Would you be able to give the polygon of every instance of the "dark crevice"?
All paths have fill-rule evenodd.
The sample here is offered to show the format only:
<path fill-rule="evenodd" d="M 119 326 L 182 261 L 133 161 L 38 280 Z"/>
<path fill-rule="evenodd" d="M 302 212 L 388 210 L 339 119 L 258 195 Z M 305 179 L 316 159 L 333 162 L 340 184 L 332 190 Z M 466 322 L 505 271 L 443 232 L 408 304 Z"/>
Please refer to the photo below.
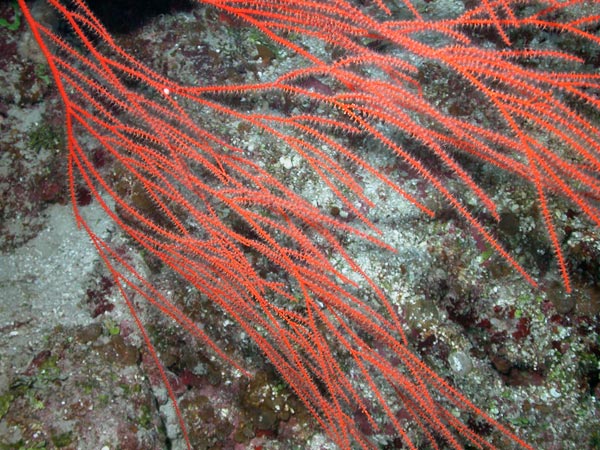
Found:
<path fill-rule="evenodd" d="M 194 2 L 187 0 L 116 0 L 112 1 L 100 0 L 88 0 L 86 3 L 96 16 L 111 33 L 125 34 L 134 31 L 145 24 L 151 19 L 162 14 L 169 14 L 178 11 L 188 11 L 194 6 Z"/>

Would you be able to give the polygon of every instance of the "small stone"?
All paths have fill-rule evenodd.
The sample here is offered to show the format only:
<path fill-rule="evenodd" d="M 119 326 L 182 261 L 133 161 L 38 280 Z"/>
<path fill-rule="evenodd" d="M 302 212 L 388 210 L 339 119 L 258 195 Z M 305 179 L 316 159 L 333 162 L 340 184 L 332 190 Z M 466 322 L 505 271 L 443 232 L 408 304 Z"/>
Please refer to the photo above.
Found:
<path fill-rule="evenodd" d="M 559 292 L 559 290 L 554 290 L 549 293 L 549 297 L 557 312 L 562 315 L 565 315 L 569 313 L 575 308 L 576 304 L 576 300 L 574 295 L 570 295 L 563 292 Z"/>
<path fill-rule="evenodd" d="M 82 343 L 87 343 L 92 342 L 99 338 L 102 333 L 102 326 L 98 323 L 93 323 L 84 327 L 76 333 L 76 338 Z"/>
<path fill-rule="evenodd" d="M 457 374 L 461 376 L 465 376 L 471 371 L 473 367 L 472 362 L 469 356 L 463 352 L 458 351 L 451 353 L 448 357 L 448 362 L 452 370 Z"/>
<path fill-rule="evenodd" d="M 506 374 L 505 375 L 509 373 L 512 367 L 512 363 L 506 358 L 502 356 L 498 355 L 492 355 L 491 360 L 492 364 L 496 370 L 502 374 Z"/>
<path fill-rule="evenodd" d="M 280 157 L 279 162 L 286 170 L 290 170 L 293 166 L 293 162 L 291 157 L 289 155 L 285 155 Z"/>

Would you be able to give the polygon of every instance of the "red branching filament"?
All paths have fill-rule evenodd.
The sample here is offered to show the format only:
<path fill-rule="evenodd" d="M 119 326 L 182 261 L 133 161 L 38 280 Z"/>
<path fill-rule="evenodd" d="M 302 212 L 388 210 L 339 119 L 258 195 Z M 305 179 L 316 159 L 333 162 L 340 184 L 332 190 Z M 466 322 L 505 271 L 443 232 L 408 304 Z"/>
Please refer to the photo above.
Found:
<path fill-rule="evenodd" d="M 376 0 L 368 9 L 348 0 L 198 0 L 225 15 L 254 27 L 279 45 L 304 57 L 305 65 L 265 83 L 188 86 L 157 73 L 123 50 L 81 0 L 48 0 L 72 30 L 78 44 L 63 39 L 32 16 L 24 0 L 18 2 L 46 58 L 64 104 L 73 208 L 78 222 L 85 227 L 116 282 L 159 367 L 173 401 L 175 396 L 130 296 L 143 297 L 230 364 L 246 370 L 216 346 L 209 336 L 90 229 L 79 213 L 76 188 L 83 185 L 123 231 L 226 312 L 257 345 L 340 448 L 375 448 L 353 420 L 352 411 L 361 410 L 374 432 L 391 426 L 408 449 L 417 447 L 394 412 L 404 407 L 430 446 L 496 448 L 468 427 L 464 418 L 473 415 L 497 429 L 509 445 L 532 448 L 512 432 L 482 411 L 419 360 L 409 349 L 400 318 L 385 295 L 345 251 L 337 236 L 350 233 L 374 244 L 385 246 L 385 239 L 356 204 L 374 205 L 362 190 L 359 173 L 368 173 L 403 195 L 426 215 L 436 214 L 415 194 L 405 191 L 336 135 L 364 135 L 405 162 L 509 265 L 533 285 L 537 282 L 465 203 L 463 196 L 435 173 L 421 157 L 403 147 L 394 136 L 408 136 L 450 172 L 493 218 L 499 219 L 496 203 L 460 164 L 457 154 L 479 160 L 533 186 L 566 291 L 572 286 L 551 204 L 559 196 L 582 212 L 593 226 L 600 225 L 600 130 L 575 105 L 600 112 L 600 74 L 586 71 L 582 57 L 553 49 L 515 49 L 510 38 L 520 29 L 542 29 L 570 35 L 588 45 L 600 45 L 600 37 L 587 30 L 600 23 L 600 15 L 583 0 L 560 1 L 484 0 L 452 19 L 429 19 L 408 0 L 401 1 L 411 19 L 397 19 L 385 0 Z M 318 209 L 248 157 L 247 152 L 204 124 L 207 113 L 260 130 L 303 159 L 357 219 L 352 226 Z M 446 112 L 423 93 L 418 64 L 425 62 L 455 73 L 495 115 L 496 124 L 484 126 Z M 154 206 L 152 214 L 131 203 L 95 164 L 86 142 L 94 141 L 134 179 Z M 243 109 L 221 99 L 243 96 L 253 98 L 278 93 L 294 102 L 316 104 L 328 114 L 292 110 L 286 113 Z M 335 251 L 375 294 L 377 307 L 356 294 L 356 283 L 330 262 L 328 251 Z M 286 275 L 287 283 L 262 276 L 247 255 L 258 255 Z M 292 33 L 334 48 L 329 59 L 319 58 L 291 37 Z M 362 378 L 360 385 L 346 373 L 335 356 L 341 350 L 350 357 Z M 480 46 L 476 30 L 497 36 L 495 45 Z M 374 39 L 394 49 L 384 54 L 367 44 Z M 243 233 L 225 217 L 225 210 L 248 230 Z M 306 79 L 319 79 L 320 88 L 313 87 Z M 525 62 L 542 61 L 534 68 Z M 125 79 L 137 81 L 135 89 Z"/>

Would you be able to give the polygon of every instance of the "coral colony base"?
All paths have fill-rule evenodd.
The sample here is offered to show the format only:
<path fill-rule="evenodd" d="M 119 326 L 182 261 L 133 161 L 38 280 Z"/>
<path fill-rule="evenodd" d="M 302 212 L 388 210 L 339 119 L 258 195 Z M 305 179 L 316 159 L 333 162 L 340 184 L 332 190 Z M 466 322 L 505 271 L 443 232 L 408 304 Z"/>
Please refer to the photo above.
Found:
<path fill-rule="evenodd" d="M 58 147 L 75 221 L 87 234 L 106 269 L 85 294 L 95 323 L 71 336 L 72 346 L 55 343 L 37 356 L 3 395 L 0 407 L 5 445 L 80 447 L 75 423 L 103 402 L 85 397 L 98 387 L 90 380 L 108 376 L 102 361 L 120 360 L 127 368 L 109 400 L 132 393 L 126 419 L 111 418 L 120 440 L 96 436 L 94 445 L 150 448 L 165 435 L 169 446 L 195 448 L 255 448 L 304 446 L 350 448 L 598 448 L 598 325 L 600 157 L 599 96 L 600 5 L 592 1 L 536 1 L 488 0 L 464 2 L 376 1 L 200 1 L 187 11 L 163 17 L 135 31 L 109 32 L 105 19 L 80 0 L 17 1 L 29 33 L 8 20 L 3 33 L 20 33 L 19 54 L 35 54 L 29 45 L 35 41 L 46 63 L 36 62 L 28 92 L 45 83 L 39 96 L 60 99 L 63 131 L 36 132 L 39 153 Z M 53 431 L 28 425 L 17 409 L 26 405 L 39 413 L 64 409 L 64 423 Z M 66 395 L 59 406 L 41 399 L 46 386 L 84 386 L 76 407 Z M 134 368 L 144 368 L 161 406 L 162 426 Z M 48 172 L 41 180 L 49 190 L 44 202 L 61 204 L 61 187 Z M 114 322 L 115 294 L 121 297 L 131 320 Z M 17 167 L 16 151 L 9 152 L 2 166 Z M 67 356 L 82 360 L 64 375 Z M 477 391 L 493 385 L 491 398 Z"/>

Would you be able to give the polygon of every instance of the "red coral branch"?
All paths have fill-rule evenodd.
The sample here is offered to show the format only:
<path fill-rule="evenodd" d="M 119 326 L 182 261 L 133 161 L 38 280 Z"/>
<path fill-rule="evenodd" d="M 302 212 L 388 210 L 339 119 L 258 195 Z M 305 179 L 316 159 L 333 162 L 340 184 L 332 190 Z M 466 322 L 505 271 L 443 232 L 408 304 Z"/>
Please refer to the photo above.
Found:
<path fill-rule="evenodd" d="M 499 430 L 506 440 L 524 448 L 531 447 L 460 394 L 410 352 L 399 315 L 387 297 L 346 252 L 337 236 L 348 232 L 383 247 L 385 236 L 377 238 L 362 230 L 379 231 L 357 204 L 374 206 L 363 190 L 358 173 L 368 173 L 400 193 L 427 215 L 436 214 L 418 197 L 387 177 L 337 134 L 365 136 L 401 159 L 471 226 L 507 263 L 535 287 L 536 281 L 465 203 L 470 193 L 499 221 L 498 204 L 459 161 L 463 154 L 498 168 L 533 187 L 566 290 L 572 289 L 559 230 L 552 212 L 552 198 L 558 196 L 572 203 L 596 226 L 600 224 L 600 130 L 573 102 L 599 112 L 600 75 L 584 72 L 583 58 L 558 49 L 511 49 L 513 37 L 521 28 L 568 34 L 591 45 L 600 43 L 600 38 L 586 30 L 600 20 L 593 14 L 576 15 L 584 1 L 554 2 L 487 0 L 452 19 L 427 20 L 409 0 L 404 0 L 413 18 L 395 21 L 390 7 L 380 0 L 370 12 L 347 1 L 209 0 L 202 1 L 260 30 L 273 41 L 304 57 L 306 65 L 265 83 L 188 86 L 158 74 L 121 48 L 82 1 L 48 0 L 75 33 L 79 49 L 33 18 L 24 0 L 18 2 L 46 59 L 65 108 L 70 180 L 75 217 L 88 232 L 115 279 L 160 370 L 172 400 L 176 400 L 127 289 L 144 298 L 232 365 L 243 369 L 216 346 L 208 335 L 88 228 L 78 209 L 74 190 L 81 179 L 111 219 L 135 241 L 227 312 L 259 347 L 321 425 L 342 448 L 375 446 L 354 422 L 351 412 L 360 409 L 373 429 L 380 430 L 383 416 L 409 448 L 417 448 L 395 413 L 404 406 L 433 449 L 440 438 L 457 450 L 467 442 L 479 448 L 496 448 L 467 427 L 455 411 L 474 415 Z M 243 150 L 206 126 L 205 113 L 249 125 L 301 157 L 356 218 L 354 226 L 325 214 L 247 157 Z M 458 76 L 499 123 L 485 126 L 453 115 L 424 93 L 421 67 L 427 62 Z M 118 182 L 94 167 L 86 142 L 93 140 L 117 161 L 154 205 L 150 213 L 119 191 Z M 312 102 L 328 113 L 246 111 L 218 99 L 243 96 L 254 97 L 282 94 L 297 103 Z M 375 294 L 372 303 L 355 294 L 358 284 L 329 261 L 328 250 L 338 254 Z M 251 250 L 287 276 L 288 284 L 262 277 L 247 255 Z M 288 37 L 290 32 L 331 47 L 327 56 L 317 57 L 303 44 Z M 363 380 L 359 384 L 344 371 L 335 355 L 341 351 L 350 356 Z M 463 187 L 458 190 L 428 166 L 428 157 L 440 162 Z M 495 46 L 478 46 L 476 32 L 483 28 L 499 37 Z M 427 155 L 403 148 L 395 137 L 409 136 Z M 383 55 L 367 44 L 374 39 L 393 48 Z M 240 232 L 225 216 L 236 216 L 248 231 Z M 321 80 L 320 90 L 301 83 L 310 77 Z M 135 79 L 144 89 L 129 87 L 124 78 Z M 534 70 L 527 61 L 542 61 Z M 175 404 L 185 434 L 184 419 Z"/>

